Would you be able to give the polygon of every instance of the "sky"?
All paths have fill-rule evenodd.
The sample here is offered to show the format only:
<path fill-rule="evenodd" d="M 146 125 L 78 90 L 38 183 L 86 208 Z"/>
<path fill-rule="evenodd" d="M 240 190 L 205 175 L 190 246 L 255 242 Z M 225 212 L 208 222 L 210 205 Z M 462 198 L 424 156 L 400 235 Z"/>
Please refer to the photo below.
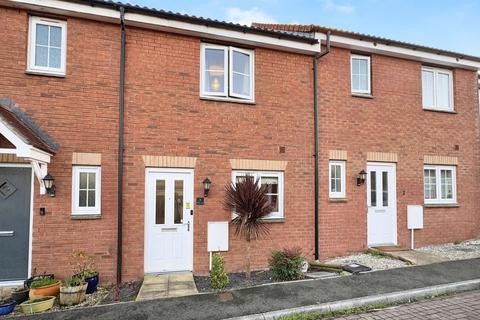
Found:
<path fill-rule="evenodd" d="M 199 1 L 189 0 L 122 0 L 129 3 L 177 12 L 249 25 L 252 21 L 259 22 L 293 23 L 302 24 L 316 24 L 399 40 L 472 55 L 480 56 L 480 0 L 292 0 L 205 0 Z"/>

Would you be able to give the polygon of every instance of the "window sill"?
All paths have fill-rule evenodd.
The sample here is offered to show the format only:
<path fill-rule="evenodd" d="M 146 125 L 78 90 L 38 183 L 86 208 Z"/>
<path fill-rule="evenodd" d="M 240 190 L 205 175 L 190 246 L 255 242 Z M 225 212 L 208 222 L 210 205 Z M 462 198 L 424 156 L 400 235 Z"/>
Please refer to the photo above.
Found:
<path fill-rule="evenodd" d="M 329 202 L 334 203 L 344 203 L 348 202 L 348 198 L 329 198 Z"/>
<path fill-rule="evenodd" d="M 428 204 L 424 204 L 424 207 L 427 208 L 458 208 L 459 206 L 459 204 L 457 203 L 430 203 Z"/>
<path fill-rule="evenodd" d="M 265 223 L 283 223 L 285 222 L 285 218 L 265 218 L 267 219 L 262 219 L 262 222 Z"/>
<path fill-rule="evenodd" d="M 66 74 L 61 72 L 48 71 L 42 70 L 37 70 L 27 69 L 25 72 L 26 74 L 43 76 L 47 76 L 61 78 L 65 78 L 66 76 Z"/>
<path fill-rule="evenodd" d="M 254 105 L 256 104 L 254 100 L 247 100 L 232 98 L 222 97 L 204 96 L 200 96 L 201 101 L 202 100 L 211 101 L 224 102 L 228 102 L 242 104 Z"/>
<path fill-rule="evenodd" d="M 429 108 L 423 108 L 424 111 L 429 112 L 437 112 L 442 113 L 457 114 L 457 112 L 453 110 L 444 110 Z"/>
<path fill-rule="evenodd" d="M 352 98 L 353 97 L 360 98 L 370 99 L 374 99 L 374 96 L 370 94 L 358 93 L 351 93 Z"/>
<path fill-rule="evenodd" d="M 70 217 L 71 217 L 72 220 L 94 220 L 101 219 L 101 214 L 80 214 L 72 213 Z"/>

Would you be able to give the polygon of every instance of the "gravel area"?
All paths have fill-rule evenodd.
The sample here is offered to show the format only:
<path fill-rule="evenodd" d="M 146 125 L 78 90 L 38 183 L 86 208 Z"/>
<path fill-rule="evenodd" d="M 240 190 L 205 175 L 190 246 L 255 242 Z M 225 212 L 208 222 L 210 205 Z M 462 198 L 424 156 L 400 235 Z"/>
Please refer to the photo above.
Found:
<path fill-rule="evenodd" d="M 442 245 L 429 246 L 416 249 L 416 250 L 432 254 L 446 258 L 450 260 L 460 260 L 465 259 L 480 258 L 480 239 L 473 239 L 475 240 L 470 240 L 459 243 L 450 243 Z"/>
<path fill-rule="evenodd" d="M 251 280 L 247 281 L 245 278 L 245 273 L 232 273 L 228 274 L 230 281 L 228 286 L 224 290 L 234 289 L 247 287 L 259 285 L 274 282 L 272 278 L 271 273 L 268 269 L 264 271 L 252 271 L 251 276 Z M 221 290 L 217 290 L 212 288 L 208 276 L 194 276 L 195 283 L 199 292 L 204 292 L 223 291 Z"/>
<path fill-rule="evenodd" d="M 351 263 L 355 263 L 363 265 L 370 267 L 373 271 L 378 270 L 383 270 L 402 267 L 408 266 L 405 262 L 384 256 L 368 254 L 360 254 L 342 257 L 335 258 L 324 261 L 325 263 L 330 264 L 343 265 Z"/>

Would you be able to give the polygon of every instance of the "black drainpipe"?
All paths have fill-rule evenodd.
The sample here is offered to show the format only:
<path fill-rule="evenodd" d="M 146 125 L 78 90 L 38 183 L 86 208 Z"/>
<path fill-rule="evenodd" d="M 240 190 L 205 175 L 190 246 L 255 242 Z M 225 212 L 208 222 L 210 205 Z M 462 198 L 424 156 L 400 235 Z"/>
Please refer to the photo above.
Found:
<path fill-rule="evenodd" d="M 125 57 L 126 41 L 125 20 L 124 15 L 125 11 L 124 7 L 120 7 L 121 40 L 120 63 L 120 72 L 119 95 L 119 117 L 118 140 L 118 201 L 117 208 L 118 206 L 117 227 L 117 284 L 120 285 L 122 280 L 122 252 L 123 230 L 123 162 L 124 140 L 124 101 L 125 79 Z"/>
<path fill-rule="evenodd" d="M 318 74 L 318 60 L 330 52 L 330 31 L 328 31 L 326 41 L 326 50 L 315 55 L 313 59 L 313 66 L 314 106 L 314 156 L 315 160 L 314 171 L 315 178 L 314 179 L 314 191 L 315 197 L 314 204 L 315 226 L 315 260 L 319 260 L 319 158 L 319 145 L 318 138 L 319 140 L 318 123 Z"/>

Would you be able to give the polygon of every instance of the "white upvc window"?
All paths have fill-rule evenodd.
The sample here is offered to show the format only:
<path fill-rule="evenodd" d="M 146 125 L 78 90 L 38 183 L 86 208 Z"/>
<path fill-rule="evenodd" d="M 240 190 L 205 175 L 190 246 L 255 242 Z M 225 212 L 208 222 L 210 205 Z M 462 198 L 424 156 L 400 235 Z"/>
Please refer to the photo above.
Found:
<path fill-rule="evenodd" d="M 371 59 L 369 56 L 357 55 L 351 55 L 351 93 L 362 94 L 368 95 L 371 94 Z"/>
<path fill-rule="evenodd" d="M 268 219 L 279 219 L 284 218 L 284 176 L 283 172 L 259 171 L 232 171 L 232 182 L 235 183 L 239 182 L 247 176 L 251 176 L 256 182 L 259 178 L 259 183 L 263 186 L 267 186 L 267 195 L 269 199 L 270 204 L 274 210 L 265 218 Z"/>
<path fill-rule="evenodd" d="M 29 24 L 28 49 L 27 62 L 27 72 L 37 73 L 51 75 L 64 76 L 66 71 L 66 51 L 67 25 L 66 21 L 31 16 Z"/>
<path fill-rule="evenodd" d="M 421 71 L 422 75 L 422 100 L 423 108 L 426 109 L 444 111 L 454 111 L 453 86 L 453 73 L 449 70 L 436 68 L 423 66 Z"/>
<path fill-rule="evenodd" d="M 346 198 L 345 173 L 345 161 L 329 161 L 329 198 Z"/>
<path fill-rule="evenodd" d="M 456 166 L 447 166 L 425 165 L 424 168 L 424 200 L 425 204 L 452 204 L 456 203 Z"/>
<path fill-rule="evenodd" d="M 83 215 L 90 214 L 97 215 L 101 214 L 101 168 L 98 166 L 73 166 L 72 175 L 72 215 Z"/>
<path fill-rule="evenodd" d="M 233 99 L 249 101 L 254 102 L 254 52 L 251 50 L 247 50 L 233 47 L 202 43 L 201 48 L 200 92 L 202 97 L 211 97 Z"/>

